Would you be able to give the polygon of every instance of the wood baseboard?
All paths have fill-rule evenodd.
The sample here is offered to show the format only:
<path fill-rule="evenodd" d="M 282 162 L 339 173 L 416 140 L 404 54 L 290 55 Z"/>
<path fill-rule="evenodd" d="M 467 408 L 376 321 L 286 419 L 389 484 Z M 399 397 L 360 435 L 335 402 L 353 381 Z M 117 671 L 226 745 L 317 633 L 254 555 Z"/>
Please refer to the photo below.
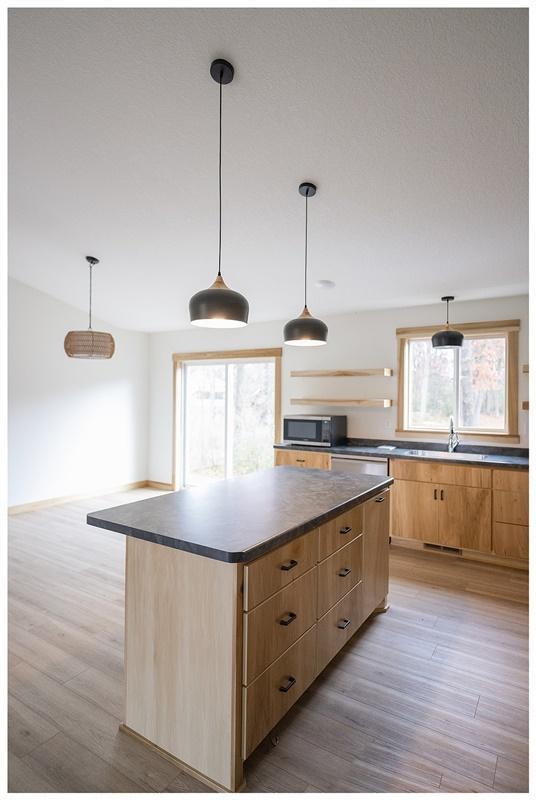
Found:
<path fill-rule="evenodd" d="M 79 494 L 46 499 L 38 501 L 8 507 L 8 515 L 15 515 L 44 508 L 81 500 L 89 497 L 127 491 L 140 488 L 144 488 L 148 486 L 150 482 L 146 480 L 142 480 L 116 486 Z"/>
<path fill-rule="evenodd" d="M 174 756 L 170 753 L 144 737 L 123 723 L 118 726 L 120 731 L 136 739 L 182 770 L 213 790 L 220 793 L 229 793 L 229 790 L 209 778 Z M 240 792 L 245 788 L 245 781 L 237 791 Z"/>
<path fill-rule="evenodd" d="M 459 553 L 454 554 L 447 551 L 435 550 L 428 551 L 423 542 L 392 536 L 391 539 L 393 545 L 405 548 L 419 550 L 425 552 L 433 552 L 445 557 L 455 557 L 475 561 L 482 563 L 497 565 L 525 571 L 529 571 L 529 564 L 528 560 L 509 558 L 494 555 L 493 553 L 481 553 L 477 551 L 463 550 Z"/>
<path fill-rule="evenodd" d="M 157 481 L 148 480 L 146 483 L 147 487 L 159 490 L 166 491 L 173 491 L 173 483 L 168 483 Z"/>

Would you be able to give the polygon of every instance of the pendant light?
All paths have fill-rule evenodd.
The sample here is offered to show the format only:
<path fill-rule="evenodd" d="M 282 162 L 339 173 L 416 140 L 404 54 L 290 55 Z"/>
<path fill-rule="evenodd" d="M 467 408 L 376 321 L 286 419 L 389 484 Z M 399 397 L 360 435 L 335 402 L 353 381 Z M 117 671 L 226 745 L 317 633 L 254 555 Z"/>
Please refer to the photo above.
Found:
<path fill-rule="evenodd" d="M 435 333 L 432 337 L 432 346 L 435 348 L 444 349 L 451 348 L 462 347 L 464 336 L 460 331 L 450 329 L 449 322 L 449 302 L 454 300 L 454 296 L 445 296 L 440 299 L 446 303 L 447 308 L 446 317 L 446 327 L 442 330 Z"/>
<path fill-rule="evenodd" d="M 327 325 L 321 320 L 313 317 L 310 313 L 307 306 L 307 270 L 308 264 L 307 260 L 308 252 L 308 199 L 316 194 L 317 187 L 308 181 L 299 185 L 299 193 L 305 197 L 305 243 L 304 266 L 304 309 L 298 318 L 293 319 L 286 323 L 283 336 L 285 344 L 299 346 L 318 346 L 326 344 L 328 331 Z"/>
<path fill-rule="evenodd" d="M 86 359 L 109 359 L 114 355 L 115 349 L 115 344 L 113 336 L 109 333 L 105 332 L 95 331 L 92 328 L 92 272 L 93 266 L 99 263 L 99 259 L 87 255 L 86 260 L 89 265 L 89 324 L 87 330 L 69 331 L 65 337 L 64 344 L 64 350 L 68 357 Z"/>
<path fill-rule="evenodd" d="M 218 59 L 212 62 L 210 69 L 211 76 L 219 85 L 219 234 L 218 257 L 218 272 L 214 283 L 207 289 L 198 292 L 190 300 L 189 306 L 190 320 L 193 325 L 204 327 L 219 328 L 233 328 L 247 325 L 249 312 L 249 304 L 246 298 L 239 293 L 228 288 L 221 275 L 221 240 L 222 218 L 222 86 L 231 82 L 234 76 L 234 68 L 229 62 L 222 59 Z"/>

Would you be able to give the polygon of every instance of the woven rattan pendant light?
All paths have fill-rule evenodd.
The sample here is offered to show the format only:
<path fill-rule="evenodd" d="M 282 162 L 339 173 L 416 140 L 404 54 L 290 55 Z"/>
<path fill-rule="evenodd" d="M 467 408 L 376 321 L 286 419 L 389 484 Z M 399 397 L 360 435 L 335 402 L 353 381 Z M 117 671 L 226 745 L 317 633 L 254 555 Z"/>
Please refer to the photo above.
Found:
<path fill-rule="evenodd" d="M 115 342 L 113 337 L 110 333 L 97 331 L 92 330 L 92 272 L 93 266 L 99 263 L 98 259 L 88 255 L 86 259 L 89 265 L 89 325 L 87 330 L 69 331 L 66 336 L 64 342 L 64 350 L 68 357 L 86 359 L 109 359 L 114 355 L 115 349 Z"/>

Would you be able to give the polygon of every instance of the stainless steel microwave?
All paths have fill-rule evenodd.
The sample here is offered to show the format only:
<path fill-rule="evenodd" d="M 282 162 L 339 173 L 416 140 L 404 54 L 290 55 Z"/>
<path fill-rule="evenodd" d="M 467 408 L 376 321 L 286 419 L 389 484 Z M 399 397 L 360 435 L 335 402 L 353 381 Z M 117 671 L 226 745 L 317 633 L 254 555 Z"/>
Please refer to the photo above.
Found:
<path fill-rule="evenodd" d="M 283 416 L 283 438 L 286 444 L 305 444 L 328 447 L 340 444 L 345 442 L 347 433 L 347 417 L 342 415 L 329 416 L 301 415 Z"/>

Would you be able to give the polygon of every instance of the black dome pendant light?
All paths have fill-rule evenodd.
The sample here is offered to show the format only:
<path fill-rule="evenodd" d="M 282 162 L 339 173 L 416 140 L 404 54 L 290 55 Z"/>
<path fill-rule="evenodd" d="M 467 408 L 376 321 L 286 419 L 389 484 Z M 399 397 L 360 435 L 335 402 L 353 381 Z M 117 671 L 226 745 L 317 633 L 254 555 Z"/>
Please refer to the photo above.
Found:
<path fill-rule="evenodd" d="M 222 218 L 222 86 L 231 82 L 234 76 L 234 68 L 229 62 L 222 59 L 218 59 L 212 62 L 210 69 L 211 76 L 219 85 L 219 233 L 218 256 L 218 274 L 213 284 L 207 289 L 198 292 L 190 299 L 189 306 L 190 320 L 192 324 L 200 327 L 223 328 L 233 328 L 248 325 L 249 304 L 246 298 L 239 293 L 228 288 L 221 275 L 221 240 Z"/>
<path fill-rule="evenodd" d="M 445 296 L 440 299 L 447 304 L 446 328 L 435 333 L 432 337 L 432 346 L 435 348 L 444 349 L 451 348 L 462 347 L 464 338 L 463 334 L 459 331 L 450 329 L 449 322 L 449 302 L 454 300 L 454 296 Z"/>
<path fill-rule="evenodd" d="M 308 199 L 316 194 L 317 187 L 308 181 L 299 185 L 299 193 L 305 197 L 305 246 L 304 269 L 304 309 L 299 317 L 291 320 L 284 326 L 284 344 L 299 346 L 318 346 L 326 344 L 328 331 L 327 325 L 321 320 L 313 317 L 310 313 L 307 306 L 307 275 L 308 235 Z"/>

